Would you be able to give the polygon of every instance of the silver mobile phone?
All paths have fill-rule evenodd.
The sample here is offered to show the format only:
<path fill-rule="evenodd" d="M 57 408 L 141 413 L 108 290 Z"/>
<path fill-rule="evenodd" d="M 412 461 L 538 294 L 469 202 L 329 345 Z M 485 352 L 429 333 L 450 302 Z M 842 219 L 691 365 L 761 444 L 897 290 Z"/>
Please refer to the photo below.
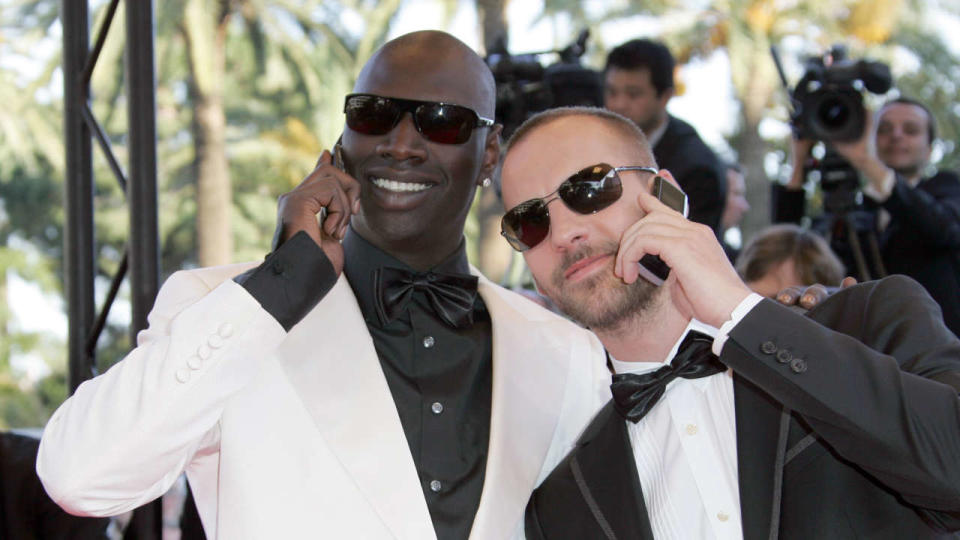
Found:
<path fill-rule="evenodd" d="M 670 182 L 658 175 L 654 178 L 651 191 L 654 196 L 669 207 L 679 212 L 686 218 L 689 213 L 689 206 L 688 199 L 685 193 Z M 660 286 L 667 278 L 671 268 L 656 255 L 646 254 L 639 262 L 639 275 L 656 286 Z"/>

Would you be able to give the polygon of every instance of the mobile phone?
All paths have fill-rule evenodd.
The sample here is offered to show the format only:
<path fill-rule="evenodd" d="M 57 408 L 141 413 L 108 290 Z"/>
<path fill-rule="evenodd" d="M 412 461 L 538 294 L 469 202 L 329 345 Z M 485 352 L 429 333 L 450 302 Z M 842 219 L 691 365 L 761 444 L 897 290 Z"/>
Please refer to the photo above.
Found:
<path fill-rule="evenodd" d="M 342 135 L 333 146 L 333 166 L 338 169 L 345 172 L 345 166 L 343 158 L 342 143 L 341 145 Z"/>
<path fill-rule="evenodd" d="M 659 175 L 653 179 L 651 192 L 655 197 L 669 207 L 679 212 L 686 218 L 689 213 L 689 203 L 686 194 L 677 187 Z M 667 278 L 671 269 L 659 256 L 648 254 L 642 257 L 639 262 L 639 275 L 656 286 L 660 286 Z"/>

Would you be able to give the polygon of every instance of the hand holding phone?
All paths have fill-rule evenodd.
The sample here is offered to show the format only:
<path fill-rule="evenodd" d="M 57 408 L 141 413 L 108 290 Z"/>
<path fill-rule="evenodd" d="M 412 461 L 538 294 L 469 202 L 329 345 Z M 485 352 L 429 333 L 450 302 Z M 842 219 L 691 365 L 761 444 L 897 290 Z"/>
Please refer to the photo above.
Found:
<path fill-rule="evenodd" d="M 658 175 L 653 180 L 651 192 L 655 197 L 669 207 L 681 213 L 686 218 L 689 212 L 689 205 L 687 197 L 684 192 L 662 177 Z M 667 278 L 670 272 L 670 267 L 664 263 L 660 257 L 652 254 L 646 254 L 639 260 L 639 275 L 656 286 L 660 286 Z"/>

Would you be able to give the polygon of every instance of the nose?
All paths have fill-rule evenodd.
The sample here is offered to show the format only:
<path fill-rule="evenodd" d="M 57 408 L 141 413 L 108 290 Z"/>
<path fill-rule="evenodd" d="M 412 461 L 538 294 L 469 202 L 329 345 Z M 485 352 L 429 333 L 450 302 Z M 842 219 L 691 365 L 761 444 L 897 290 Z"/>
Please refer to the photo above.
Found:
<path fill-rule="evenodd" d="M 624 100 L 618 95 L 613 95 L 609 94 L 605 96 L 604 104 L 606 108 L 610 110 L 618 113 L 622 113 L 624 108 Z"/>
<path fill-rule="evenodd" d="M 421 162 L 426 159 L 426 151 L 423 138 L 417 130 L 411 113 L 404 113 L 399 122 L 390 132 L 386 134 L 377 146 L 376 150 L 381 157 L 390 158 L 400 162 L 408 161 Z"/>
<path fill-rule="evenodd" d="M 548 205 L 550 213 L 550 224 L 549 241 L 554 248 L 562 251 L 576 248 L 580 243 L 585 242 L 588 238 L 587 216 L 582 215 L 567 208 L 561 200 L 557 199 Z"/>

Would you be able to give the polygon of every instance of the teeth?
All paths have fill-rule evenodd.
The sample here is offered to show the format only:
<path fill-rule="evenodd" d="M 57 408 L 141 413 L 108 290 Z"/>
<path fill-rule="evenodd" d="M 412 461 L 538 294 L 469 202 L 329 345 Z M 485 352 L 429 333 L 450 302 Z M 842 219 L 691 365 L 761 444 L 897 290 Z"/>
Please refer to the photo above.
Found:
<path fill-rule="evenodd" d="M 375 178 L 371 181 L 378 187 L 389 191 L 400 192 L 419 192 L 427 189 L 431 186 L 427 184 L 408 182 L 400 182 L 383 178 Z"/>

